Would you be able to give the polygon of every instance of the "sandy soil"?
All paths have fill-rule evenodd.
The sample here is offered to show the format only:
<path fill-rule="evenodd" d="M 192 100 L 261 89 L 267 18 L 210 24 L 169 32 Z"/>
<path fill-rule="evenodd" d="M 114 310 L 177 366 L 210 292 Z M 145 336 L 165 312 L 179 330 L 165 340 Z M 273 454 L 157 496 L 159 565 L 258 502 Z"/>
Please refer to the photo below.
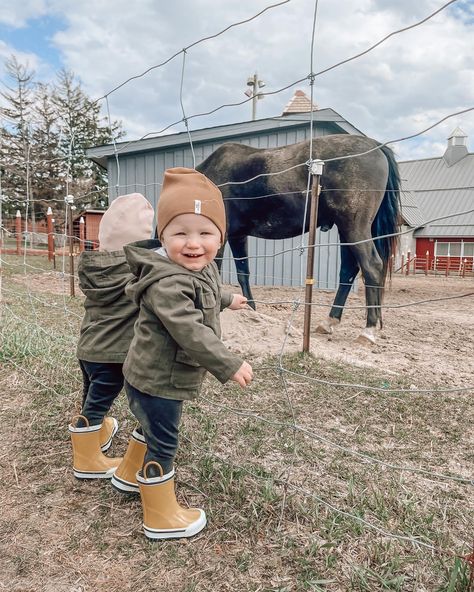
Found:
<path fill-rule="evenodd" d="M 317 357 L 339 362 L 371 367 L 393 374 L 405 373 L 416 388 L 420 384 L 427 384 L 465 387 L 474 384 L 474 280 L 470 279 L 418 276 L 414 277 L 396 276 L 386 291 L 384 303 L 387 307 L 383 312 L 384 330 L 377 330 L 376 345 L 361 345 L 355 341 L 365 325 L 365 311 L 363 307 L 365 300 L 362 284 L 357 293 L 350 296 L 340 325 L 331 336 L 316 334 L 315 328 L 328 314 L 335 293 L 314 291 L 311 325 L 311 352 Z M 257 311 L 248 310 L 237 313 L 227 310 L 221 315 L 224 339 L 228 346 L 237 351 L 257 355 L 295 352 L 302 350 L 303 306 L 294 313 L 292 301 L 305 300 L 301 290 L 289 288 L 265 288 L 254 288 L 254 295 L 257 301 Z M 277 301 L 291 302 L 286 305 Z M 431 302 L 418 303 L 427 300 Z M 278 304 L 263 304 L 269 302 Z"/>

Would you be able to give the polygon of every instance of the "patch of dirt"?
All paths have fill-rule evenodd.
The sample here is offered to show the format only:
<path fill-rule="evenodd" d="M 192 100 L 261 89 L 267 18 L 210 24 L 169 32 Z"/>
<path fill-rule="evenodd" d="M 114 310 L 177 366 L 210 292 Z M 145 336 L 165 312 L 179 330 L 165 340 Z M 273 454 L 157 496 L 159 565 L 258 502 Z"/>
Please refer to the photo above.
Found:
<path fill-rule="evenodd" d="M 336 362 L 376 368 L 390 374 L 403 374 L 412 380 L 414 387 L 421 383 L 454 387 L 466 387 L 474 384 L 474 317 L 472 313 L 474 300 L 474 282 L 470 279 L 419 276 L 413 277 L 395 276 L 385 292 L 383 319 L 383 330 L 377 330 L 375 345 L 363 345 L 355 341 L 365 325 L 365 297 L 363 285 L 359 287 L 358 294 L 350 294 L 341 323 L 330 336 L 315 333 L 316 326 L 327 316 L 334 297 L 333 292 L 313 291 L 310 350 L 316 357 Z M 303 335 L 303 305 L 293 314 L 293 302 L 304 301 L 304 292 L 291 288 L 254 287 L 253 291 L 258 311 L 248 310 L 237 312 L 226 310 L 221 315 L 224 342 L 235 351 L 260 356 L 301 351 Z"/>

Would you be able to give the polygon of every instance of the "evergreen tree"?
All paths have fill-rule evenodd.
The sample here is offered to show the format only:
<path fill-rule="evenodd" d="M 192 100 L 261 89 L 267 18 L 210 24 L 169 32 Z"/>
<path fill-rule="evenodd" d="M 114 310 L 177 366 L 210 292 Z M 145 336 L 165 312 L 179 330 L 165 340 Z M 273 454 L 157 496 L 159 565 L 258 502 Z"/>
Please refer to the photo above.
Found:
<path fill-rule="evenodd" d="M 64 197 L 63 183 L 61 179 L 61 156 L 59 150 L 59 133 L 57 123 L 57 112 L 51 100 L 51 90 L 49 86 L 39 82 L 36 87 L 35 100 L 33 108 L 33 128 L 31 137 L 32 143 L 30 166 L 32 181 L 32 194 L 37 210 L 44 216 L 49 205 L 54 209 L 61 207 L 61 202 Z"/>
<path fill-rule="evenodd" d="M 53 100 L 57 113 L 57 121 L 60 129 L 59 144 L 59 151 L 63 158 L 61 176 L 69 193 L 74 195 L 80 207 L 104 207 L 107 202 L 107 177 L 105 171 L 85 156 L 86 150 L 91 147 L 108 143 L 123 136 L 120 123 L 115 121 L 110 125 L 100 113 L 100 104 L 92 101 L 87 97 L 72 72 L 61 70 L 58 75 L 58 80 L 53 91 Z"/>
<path fill-rule="evenodd" d="M 28 199 L 31 179 L 30 173 L 31 127 L 34 81 L 34 72 L 20 63 L 15 56 L 11 56 L 5 63 L 5 68 L 11 81 L 11 86 L 5 85 L 6 90 L 0 92 L 4 102 L 0 109 L 2 123 L 0 129 L 0 155 L 2 166 L 2 192 L 6 199 L 4 210 L 8 215 L 15 211 Z"/>

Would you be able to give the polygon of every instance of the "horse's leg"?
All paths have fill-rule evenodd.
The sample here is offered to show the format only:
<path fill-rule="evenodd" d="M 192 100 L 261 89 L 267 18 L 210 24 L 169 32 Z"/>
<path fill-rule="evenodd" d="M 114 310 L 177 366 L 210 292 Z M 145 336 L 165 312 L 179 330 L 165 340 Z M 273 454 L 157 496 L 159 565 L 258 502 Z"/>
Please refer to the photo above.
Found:
<path fill-rule="evenodd" d="M 341 263 L 339 277 L 339 286 L 328 317 L 316 329 L 316 333 L 325 334 L 332 334 L 335 327 L 340 323 L 344 306 L 355 279 L 359 271 L 359 266 L 354 256 L 351 251 L 350 247 L 343 245 L 341 247 Z M 346 242 L 344 238 L 341 235 L 341 241 Z"/>
<path fill-rule="evenodd" d="M 378 321 L 381 317 L 381 309 L 384 281 L 383 263 L 372 240 L 370 241 L 351 245 L 350 248 L 361 270 L 365 285 L 365 289 L 367 312 L 367 318 L 366 327 L 358 337 L 357 341 L 361 343 L 375 343 L 375 329 Z M 347 242 L 357 243 L 359 241 L 371 238 L 370 229 L 365 232 L 347 232 Z"/>
<path fill-rule="evenodd" d="M 250 287 L 249 276 L 248 249 L 248 236 L 233 236 L 227 238 L 233 255 L 236 268 L 238 281 L 242 291 L 242 293 L 248 300 L 248 304 L 255 310 L 255 305 Z"/>
<path fill-rule="evenodd" d="M 224 249 L 225 251 L 226 240 L 221 247 L 219 249 L 216 256 L 215 261 L 217 267 L 220 273 L 222 268 Z"/>

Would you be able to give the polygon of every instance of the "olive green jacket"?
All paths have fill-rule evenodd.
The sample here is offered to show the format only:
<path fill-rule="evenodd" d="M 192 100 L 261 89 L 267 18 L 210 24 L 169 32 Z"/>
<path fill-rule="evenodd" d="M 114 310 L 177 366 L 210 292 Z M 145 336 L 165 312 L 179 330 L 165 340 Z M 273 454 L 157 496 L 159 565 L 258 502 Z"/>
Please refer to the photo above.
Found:
<path fill-rule="evenodd" d="M 138 314 L 138 307 L 125 293 L 125 286 L 133 277 L 125 258 L 123 251 L 108 252 L 92 251 L 85 251 L 80 255 L 78 265 L 79 285 L 85 296 L 84 306 L 85 310 L 77 350 L 77 357 L 82 360 L 103 363 L 111 362 L 116 363 L 124 363 L 133 335 L 133 327 Z"/>
<path fill-rule="evenodd" d="M 222 309 L 230 305 L 233 295 L 221 292 L 219 273 L 214 262 L 208 265 L 200 272 L 190 271 L 154 251 L 161 245 L 157 240 L 148 240 L 133 243 L 124 248 L 127 260 L 135 279 L 127 285 L 126 292 L 140 308 L 133 339 L 123 369 L 126 380 L 137 389 L 149 395 L 180 400 L 192 400 L 198 395 L 207 369 L 223 384 L 237 372 L 243 361 L 227 349 L 220 339 L 221 333 L 219 315 Z"/>

